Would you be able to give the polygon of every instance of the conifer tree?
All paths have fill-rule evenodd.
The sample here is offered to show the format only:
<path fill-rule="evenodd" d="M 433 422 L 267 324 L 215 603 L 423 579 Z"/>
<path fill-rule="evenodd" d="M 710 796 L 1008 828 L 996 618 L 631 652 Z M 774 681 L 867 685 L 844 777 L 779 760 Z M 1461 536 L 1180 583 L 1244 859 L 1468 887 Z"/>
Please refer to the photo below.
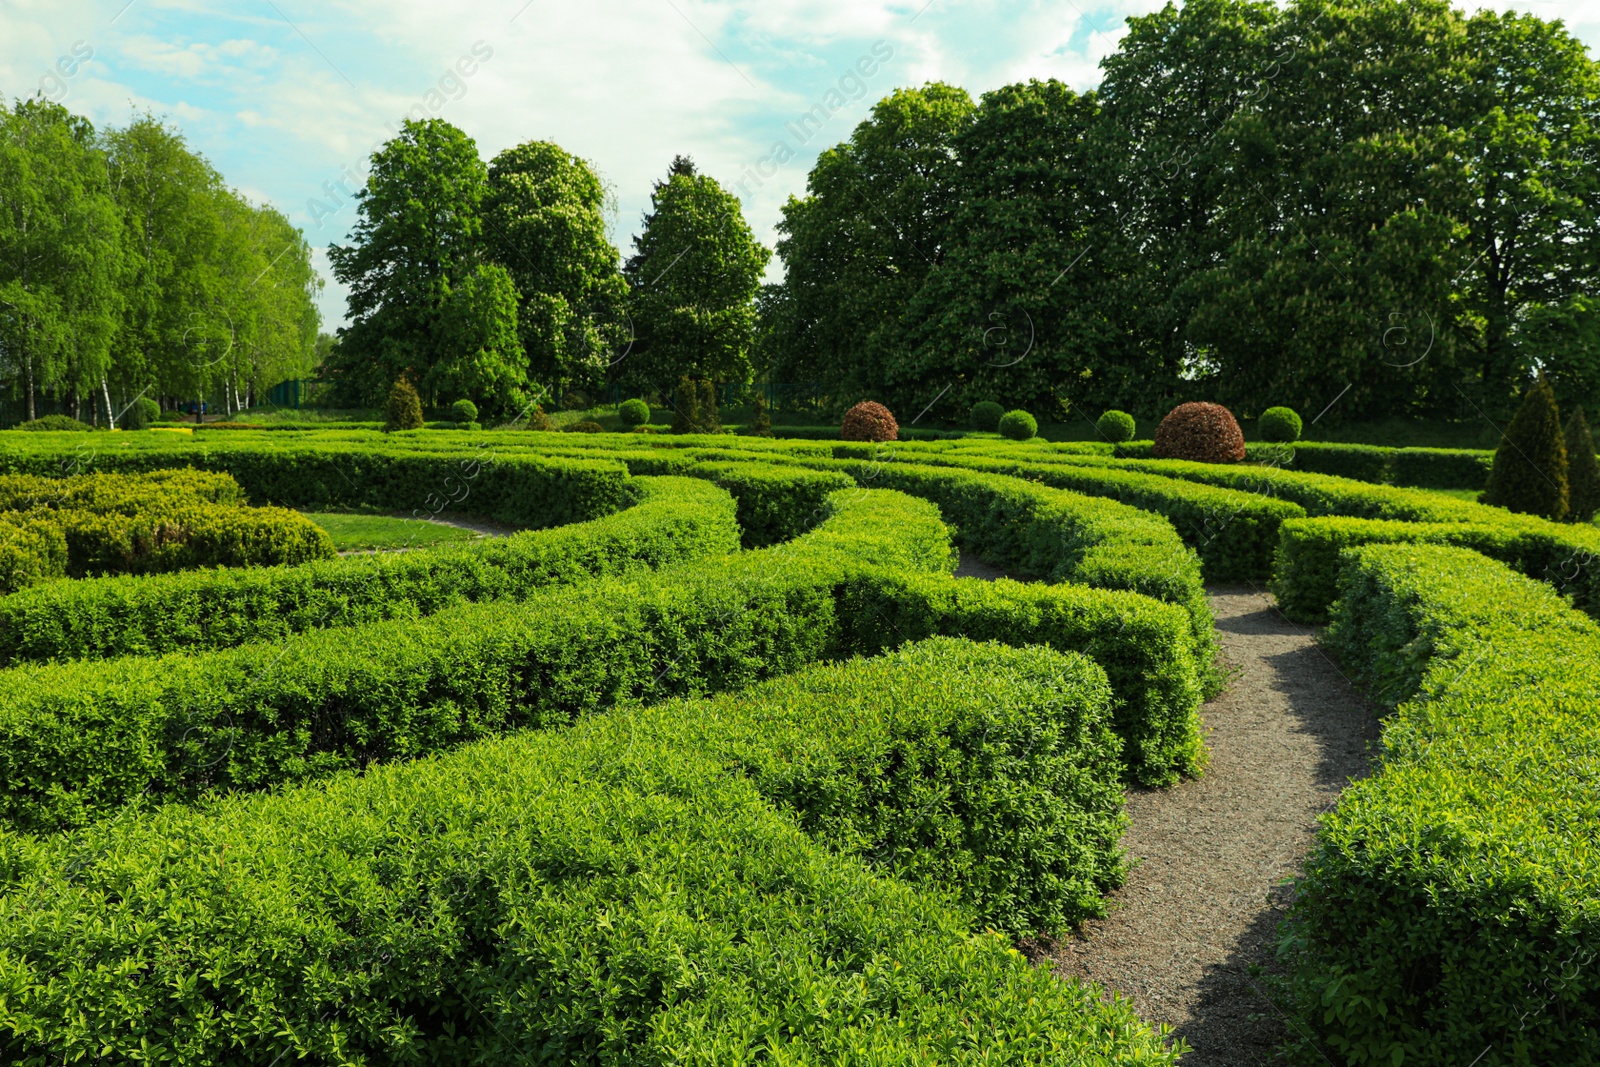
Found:
<path fill-rule="evenodd" d="M 699 415 L 699 393 L 697 383 L 688 377 L 681 377 L 678 382 L 672 427 L 672 432 L 676 434 L 687 434 L 700 432 Z"/>
<path fill-rule="evenodd" d="M 1525 395 L 1520 407 L 1504 434 L 1495 455 L 1483 502 L 1521 513 L 1536 515 L 1558 521 L 1566 518 L 1569 508 L 1568 459 L 1560 423 L 1557 403 L 1551 386 L 1542 374 Z"/>
<path fill-rule="evenodd" d="M 1596 456 L 1595 444 L 1585 418 L 1582 406 L 1575 408 L 1567 422 L 1564 436 L 1568 463 L 1569 503 L 1568 521 L 1578 523 L 1590 523 L 1600 507 L 1600 462 Z"/>
<path fill-rule="evenodd" d="M 722 433 L 722 427 L 720 423 L 716 384 L 708 378 L 699 383 L 700 392 L 698 410 L 699 433 Z"/>

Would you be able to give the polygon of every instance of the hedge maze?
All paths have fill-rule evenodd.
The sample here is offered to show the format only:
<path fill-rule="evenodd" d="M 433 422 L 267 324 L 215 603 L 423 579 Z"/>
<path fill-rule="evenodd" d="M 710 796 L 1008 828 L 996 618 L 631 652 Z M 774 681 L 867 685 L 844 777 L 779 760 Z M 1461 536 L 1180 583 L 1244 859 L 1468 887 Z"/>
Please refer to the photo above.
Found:
<path fill-rule="evenodd" d="M 1269 583 L 1292 618 L 1331 621 L 1324 643 L 1390 713 L 1378 765 L 1324 820 L 1284 932 L 1285 1003 L 1307 1048 L 1357 1064 L 1538 1064 L 1600 1061 L 1600 836 L 1599 531 L 1280 462 L 1221 465 L 1147 459 L 1136 445 L 1080 446 L 982 439 L 866 444 L 688 435 L 236 430 L 190 437 L 120 434 L 85 458 L 63 434 L 16 434 L 0 448 L 0 1061 L 40 1065 L 91 1059 L 172 1063 L 1174 1064 L 1181 1052 L 1123 1001 L 1030 964 L 1014 946 L 1102 914 L 1126 874 L 1124 789 L 1169 787 L 1206 769 L 1201 704 L 1223 686 L 1205 582 Z M 344 558 L 297 508 L 475 514 L 524 528 L 505 539 Z M 992 582 L 953 576 L 957 547 L 1015 576 Z"/>

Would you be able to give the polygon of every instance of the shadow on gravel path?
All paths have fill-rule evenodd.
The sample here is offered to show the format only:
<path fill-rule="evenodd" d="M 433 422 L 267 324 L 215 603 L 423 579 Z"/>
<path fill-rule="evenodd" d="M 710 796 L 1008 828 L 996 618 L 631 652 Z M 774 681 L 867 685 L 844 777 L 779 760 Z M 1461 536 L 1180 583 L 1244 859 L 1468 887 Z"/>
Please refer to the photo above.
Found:
<path fill-rule="evenodd" d="M 1184 1067 L 1241 1067 L 1272 1062 L 1285 1025 L 1249 969 L 1273 970 L 1276 927 L 1290 896 L 1284 881 L 1296 875 L 1313 838 L 1317 814 L 1331 807 L 1348 780 L 1365 774 L 1378 725 L 1368 705 L 1313 641 L 1314 629 L 1289 623 L 1274 608 L 1270 596 L 1246 586 L 1209 589 L 1230 684 L 1224 694 L 1201 709 L 1211 758 L 1204 778 L 1163 790 L 1133 790 L 1128 797 L 1130 826 L 1122 844 L 1135 865 L 1124 888 L 1113 896 L 1111 914 L 1048 949 L 1048 958 L 1062 975 L 1089 979 L 1131 998 L 1145 1019 L 1170 1025 L 1193 1046 Z"/>

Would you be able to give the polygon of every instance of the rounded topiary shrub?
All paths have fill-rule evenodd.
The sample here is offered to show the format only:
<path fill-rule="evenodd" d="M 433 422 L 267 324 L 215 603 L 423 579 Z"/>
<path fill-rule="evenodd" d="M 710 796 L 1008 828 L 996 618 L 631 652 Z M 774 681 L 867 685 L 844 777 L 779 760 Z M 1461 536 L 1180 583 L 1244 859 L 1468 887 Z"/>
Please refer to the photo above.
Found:
<path fill-rule="evenodd" d="M 1000 421 L 1004 414 L 1004 408 L 999 404 L 992 401 L 982 401 L 973 406 L 970 413 L 970 423 L 973 429 L 988 432 L 997 432 Z"/>
<path fill-rule="evenodd" d="M 129 404 L 120 419 L 120 428 L 130 430 L 139 430 L 146 429 L 160 418 L 161 413 L 159 403 L 147 397 L 139 397 Z"/>
<path fill-rule="evenodd" d="M 49 414 L 36 419 L 19 424 L 16 428 L 20 430 L 33 431 L 91 431 L 94 427 L 64 414 Z"/>
<path fill-rule="evenodd" d="M 898 425 L 890 410 L 878 403 L 870 401 L 862 401 L 851 408 L 844 416 L 841 427 L 841 439 L 848 441 L 874 442 L 893 441 L 898 440 Z"/>
<path fill-rule="evenodd" d="M 1232 413 L 1221 405 L 1202 402 L 1189 402 L 1174 408 L 1162 421 L 1155 433 L 1153 455 L 1158 458 L 1175 459 L 1215 463 L 1237 462 L 1245 457 L 1245 445 L 1242 433 Z"/>
<path fill-rule="evenodd" d="M 1264 411 L 1258 421 L 1258 430 L 1263 441 L 1275 443 L 1292 443 L 1298 441 L 1303 429 L 1302 419 L 1293 409 L 1281 406 L 1275 406 Z"/>
<path fill-rule="evenodd" d="M 1019 409 L 1005 413 L 999 421 L 998 428 L 1001 435 L 1012 440 L 1022 441 L 1032 439 L 1037 433 L 1037 423 L 1034 417 L 1025 411 Z"/>
<path fill-rule="evenodd" d="M 459 424 L 468 424 L 477 422 L 478 408 L 470 399 L 462 399 L 453 403 L 450 408 L 451 420 Z"/>
<path fill-rule="evenodd" d="M 619 407 L 618 412 L 621 423 L 628 427 L 635 427 L 649 423 L 651 416 L 650 408 L 647 402 L 641 399 L 635 398 L 623 402 Z"/>
<path fill-rule="evenodd" d="M 1112 409 L 1103 413 L 1096 422 L 1096 428 L 1103 439 L 1114 444 L 1132 440 L 1136 432 L 1136 421 L 1132 415 L 1120 410 Z"/>
<path fill-rule="evenodd" d="M 567 432 L 594 433 L 600 433 L 605 432 L 603 424 L 590 420 L 585 420 L 572 423 L 563 428 Z"/>

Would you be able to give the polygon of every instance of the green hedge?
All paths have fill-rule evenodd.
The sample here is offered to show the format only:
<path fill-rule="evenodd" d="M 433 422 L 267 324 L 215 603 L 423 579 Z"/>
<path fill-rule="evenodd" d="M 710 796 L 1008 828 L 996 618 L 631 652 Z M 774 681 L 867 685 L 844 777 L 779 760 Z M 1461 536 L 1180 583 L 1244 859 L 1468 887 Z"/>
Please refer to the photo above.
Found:
<path fill-rule="evenodd" d="M 1088 453 L 1033 450 L 976 446 L 934 454 L 898 452 L 876 463 L 869 469 L 884 470 L 901 462 L 948 466 L 1020 478 L 1078 494 L 1110 498 L 1131 507 L 1160 514 L 1199 555 L 1206 581 L 1259 580 L 1268 577 L 1281 521 L 1306 514 L 1300 506 L 1264 495 L 1221 488 L 1176 484 L 1172 478 L 1126 470 L 1109 457 Z"/>
<path fill-rule="evenodd" d="M 795 541 L 711 563 L 681 565 L 650 575 L 603 579 L 514 603 L 470 604 L 427 617 L 293 635 L 284 640 L 213 652 L 11 668 L 0 675 L 0 822 L 33 831 L 77 825 L 139 798 L 192 799 L 211 788 L 244 789 L 426 753 L 519 726 L 555 725 L 615 704 L 737 688 L 829 656 L 897 644 L 944 620 L 925 616 L 952 585 L 985 588 L 960 597 L 989 636 L 1017 643 L 1057 643 L 1048 622 L 1068 650 L 1098 649 L 1120 701 L 1117 726 L 1127 739 L 1130 776 L 1157 785 L 1198 769 L 1198 681 L 1188 617 L 1179 609 L 1131 594 L 1044 585 L 1020 600 L 976 582 L 949 579 L 949 536 L 933 505 L 894 493 L 848 490 L 834 495 L 835 516 Z M 900 607 L 891 595 L 916 568 L 936 579 L 935 587 L 906 589 Z M 840 603 L 873 605 L 841 614 Z"/>
<path fill-rule="evenodd" d="M 522 532 L 496 541 L 399 553 L 358 555 L 289 567 L 210 570 L 53 583 L 0 597 L 0 666 L 25 661 L 82 659 L 225 648 L 319 628 L 428 615 L 465 602 L 521 598 L 542 587 L 730 552 L 737 548 L 738 532 L 729 495 L 699 479 L 640 479 L 633 483 L 640 503 L 615 515 L 555 529 Z"/>
<path fill-rule="evenodd" d="M 846 648 L 862 653 L 939 634 L 1084 652 L 1104 668 L 1119 702 L 1113 717 L 1130 778 L 1148 786 L 1164 786 L 1201 771 L 1205 758 L 1198 712 L 1208 663 L 1197 659 L 1188 617 L 1180 608 L 1133 593 L 1066 584 L 1050 585 L 976 579 L 950 579 L 904 572 L 863 576 L 844 587 L 841 603 Z"/>
<path fill-rule="evenodd" d="M 707 479 L 731 493 L 737 502 L 737 516 L 745 548 L 760 548 L 795 537 L 814 525 L 827 510 L 827 498 L 834 491 L 855 485 L 854 481 L 846 474 L 753 462 L 703 462 L 689 469 L 686 473 Z"/>
<path fill-rule="evenodd" d="M 189 438 L 98 450 L 87 460 L 96 470 L 129 473 L 184 466 L 230 473 L 253 502 L 297 508 L 370 508 L 426 515 L 448 510 L 485 516 L 507 524 L 536 528 L 586 521 L 614 512 L 627 503 L 628 469 L 616 459 L 539 456 L 501 446 L 510 435 L 414 433 L 409 443 L 401 433 L 370 443 L 358 435 L 310 435 L 285 441 L 286 433 L 263 437 L 241 430 L 198 441 Z M 62 446 L 49 435 L 21 434 L 0 442 L 0 471 L 48 475 L 60 467 Z M 430 445 L 435 451 L 412 450 L 410 445 L 428 442 L 435 436 L 459 440 Z M 23 441 L 43 438 L 36 448 Z"/>
<path fill-rule="evenodd" d="M 1215 653 L 1214 620 L 1204 591 L 1198 561 L 1163 518 L 1117 502 L 1049 488 L 1012 477 L 979 471 L 894 462 L 850 466 L 860 484 L 895 489 L 933 500 L 956 533 L 957 542 L 998 566 L 1051 582 L 1072 581 L 1101 588 L 1130 590 L 1182 607 L 1191 617 L 1198 661 L 1209 664 Z"/>
<path fill-rule="evenodd" d="M 1592 615 L 1600 614 L 1600 530 L 1556 524 L 1419 523 L 1346 518 L 1315 518 L 1284 522 L 1271 586 L 1280 607 L 1289 618 L 1305 622 L 1323 622 L 1336 594 L 1341 550 L 1370 543 L 1419 543 L 1452 545 L 1472 549 L 1508 565 L 1527 576 L 1547 582 L 1573 600 L 1574 606 Z"/>
<path fill-rule="evenodd" d="M 0 475 L 0 524 L 17 530 L 0 592 L 8 592 L 50 577 L 162 572 L 211 566 L 248 566 L 296 563 L 335 555 L 327 533 L 298 513 L 279 508 L 244 508 L 240 487 L 229 475 L 192 470 L 178 470 L 136 474 L 92 473 L 59 478 L 30 475 Z M 58 570 L 50 560 L 55 538 L 39 533 L 39 523 L 56 524 L 67 547 L 64 567 Z"/>
<path fill-rule="evenodd" d="M 1050 842 L 1099 856 L 1111 825 L 1092 667 L 1041 652 L 984 658 L 946 646 L 912 651 L 896 661 L 830 668 L 754 690 L 746 700 L 601 716 L 572 731 L 497 739 L 439 758 L 270 796 L 228 799 L 201 813 L 175 808 L 40 842 L 0 836 L 0 976 L 0 1058 L 30 1067 L 81 1059 L 142 1060 L 156 1047 L 169 1065 L 273 1062 L 690 1065 L 745 1063 L 919 1065 L 1176 1064 L 1177 1055 L 1125 1003 L 1031 965 L 999 933 L 971 934 L 973 915 L 944 894 L 881 875 L 807 835 L 894 866 L 908 848 L 905 871 L 962 884 L 1014 846 L 1013 878 L 1049 884 Z M 1011 828 L 1019 815 L 1043 820 L 1038 838 Z M 907 777 L 906 790 L 885 790 L 878 772 Z"/>
<path fill-rule="evenodd" d="M 1600 1062 L 1600 971 L 1594 964 L 1600 937 L 1600 720 L 1600 626 L 1570 609 L 1553 590 L 1466 549 L 1437 546 L 1372 545 L 1348 550 L 1329 641 L 1346 667 L 1388 704 L 1403 701 L 1384 733 L 1383 763 L 1377 775 L 1353 784 L 1323 823 L 1299 887 L 1285 943 L 1302 1017 L 1343 1063 L 1506 1066 Z"/>
<path fill-rule="evenodd" d="M 1493 451 L 1413 447 L 1397 449 L 1393 457 L 1391 480 L 1397 485 L 1449 489 L 1481 490 L 1485 488 L 1493 459 Z"/>
<path fill-rule="evenodd" d="M 66 539 L 60 525 L 47 515 L 25 515 L 21 513 L 0 514 L 0 597 L 8 592 L 65 576 L 68 568 L 68 552 Z"/>

